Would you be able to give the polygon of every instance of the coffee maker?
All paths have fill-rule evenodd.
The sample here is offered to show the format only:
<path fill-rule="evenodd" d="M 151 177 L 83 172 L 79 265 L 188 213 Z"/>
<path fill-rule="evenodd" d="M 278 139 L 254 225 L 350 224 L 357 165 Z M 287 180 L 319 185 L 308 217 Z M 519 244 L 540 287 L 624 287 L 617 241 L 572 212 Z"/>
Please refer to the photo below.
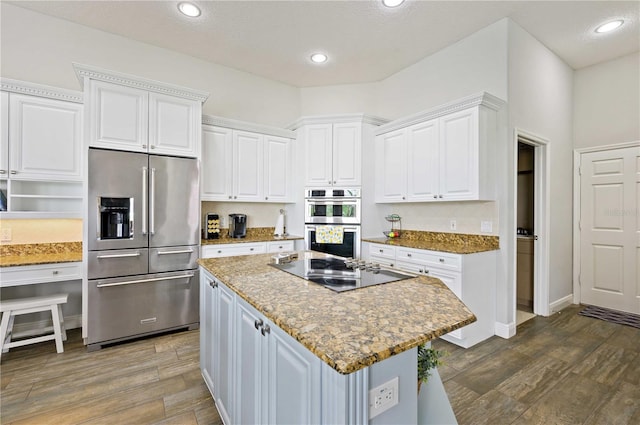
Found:
<path fill-rule="evenodd" d="M 229 214 L 229 236 L 233 238 L 244 238 L 246 235 L 247 218 L 246 214 Z"/>

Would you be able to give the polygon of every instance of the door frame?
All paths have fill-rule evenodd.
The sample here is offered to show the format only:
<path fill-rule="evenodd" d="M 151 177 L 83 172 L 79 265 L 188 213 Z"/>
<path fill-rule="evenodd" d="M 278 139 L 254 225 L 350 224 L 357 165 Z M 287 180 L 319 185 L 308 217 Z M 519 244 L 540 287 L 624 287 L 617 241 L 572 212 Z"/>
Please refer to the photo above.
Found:
<path fill-rule="evenodd" d="M 573 158 L 573 219 L 573 304 L 580 304 L 581 300 L 580 267 L 581 261 L 580 239 L 581 226 L 580 228 L 581 205 L 580 191 L 581 187 L 581 160 L 583 154 L 597 152 L 636 147 L 640 147 L 640 141 L 634 141 L 624 143 L 604 145 L 594 147 L 574 149 Z"/>
<path fill-rule="evenodd" d="M 517 223 L 517 185 L 518 143 L 521 141 L 534 147 L 534 196 L 535 200 L 534 213 L 534 235 L 538 236 L 534 244 L 534 299 L 533 310 L 536 315 L 548 316 L 551 312 L 549 297 L 549 256 L 550 226 L 549 222 L 550 216 L 550 151 L 549 140 L 535 134 L 519 128 L 514 128 L 514 169 L 513 182 L 513 223 Z M 513 299 L 513 316 L 515 321 L 517 306 L 517 237 L 514 227 L 512 244 L 513 256 L 513 273 L 512 277 Z"/>

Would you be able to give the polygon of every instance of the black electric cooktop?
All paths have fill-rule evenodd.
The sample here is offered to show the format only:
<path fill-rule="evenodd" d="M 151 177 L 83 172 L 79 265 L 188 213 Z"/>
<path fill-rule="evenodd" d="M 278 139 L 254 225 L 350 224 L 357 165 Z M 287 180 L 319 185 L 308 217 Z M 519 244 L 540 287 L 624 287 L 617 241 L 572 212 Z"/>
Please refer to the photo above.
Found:
<path fill-rule="evenodd" d="M 407 279 L 413 278 L 414 276 L 380 268 L 378 264 L 355 260 L 331 257 L 324 258 L 303 258 L 282 264 L 271 264 L 271 266 L 338 292 L 345 291 Z"/>

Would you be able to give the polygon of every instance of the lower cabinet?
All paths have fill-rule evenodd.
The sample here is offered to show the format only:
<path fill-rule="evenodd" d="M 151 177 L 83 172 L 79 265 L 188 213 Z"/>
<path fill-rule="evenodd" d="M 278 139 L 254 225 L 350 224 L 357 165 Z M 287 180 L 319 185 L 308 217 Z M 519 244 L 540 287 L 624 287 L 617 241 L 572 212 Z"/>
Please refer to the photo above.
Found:
<path fill-rule="evenodd" d="M 214 258 L 245 255 L 253 255 L 267 253 L 273 253 L 290 251 L 294 250 L 294 240 L 287 240 L 285 241 L 255 242 L 248 242 L 224 244 L 205 245 L 201 247 L 201 258 Z"/>
<path fill-rule="evenodd" d="M 469 325 L 444 335 L 442 338 L 457 345 L 467 348 L 495 335 L 496 259 L 496 251 L 491 251 L 469 254 L 457 254 L 369 243 L 369 260 L 391 267 L 417 274 L 426 275 L 440 279 L 477 317 L 477 321 Z"/>

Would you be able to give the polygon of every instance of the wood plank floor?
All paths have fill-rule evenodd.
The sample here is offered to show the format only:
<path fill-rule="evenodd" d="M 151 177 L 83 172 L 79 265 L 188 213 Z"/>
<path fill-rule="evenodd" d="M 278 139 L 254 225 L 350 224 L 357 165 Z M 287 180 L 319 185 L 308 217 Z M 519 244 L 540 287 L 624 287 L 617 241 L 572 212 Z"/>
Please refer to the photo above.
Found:
<path fill-rule="evenodd" d="M 459 424 L 604 424 L 640 424 L 640 330 L 577 315 L 578 305 L 548 318 L 537 317 L 519 325 L 517 335 L 509 340 L 495 337 L 466 350 L 440 340 L 434 342 L 434 347 L 450 351 L 440 372 Z M 63 354 L 55 354 L 55 345 L 51 342 L 13 349 L 1 357 L 0 424 L 221 424 L 220 419 L 199 371 L 199 335 L 197 330 L 149 338 L 88 353 L 82 344 L 79 330 L 71 330 Z"/>

